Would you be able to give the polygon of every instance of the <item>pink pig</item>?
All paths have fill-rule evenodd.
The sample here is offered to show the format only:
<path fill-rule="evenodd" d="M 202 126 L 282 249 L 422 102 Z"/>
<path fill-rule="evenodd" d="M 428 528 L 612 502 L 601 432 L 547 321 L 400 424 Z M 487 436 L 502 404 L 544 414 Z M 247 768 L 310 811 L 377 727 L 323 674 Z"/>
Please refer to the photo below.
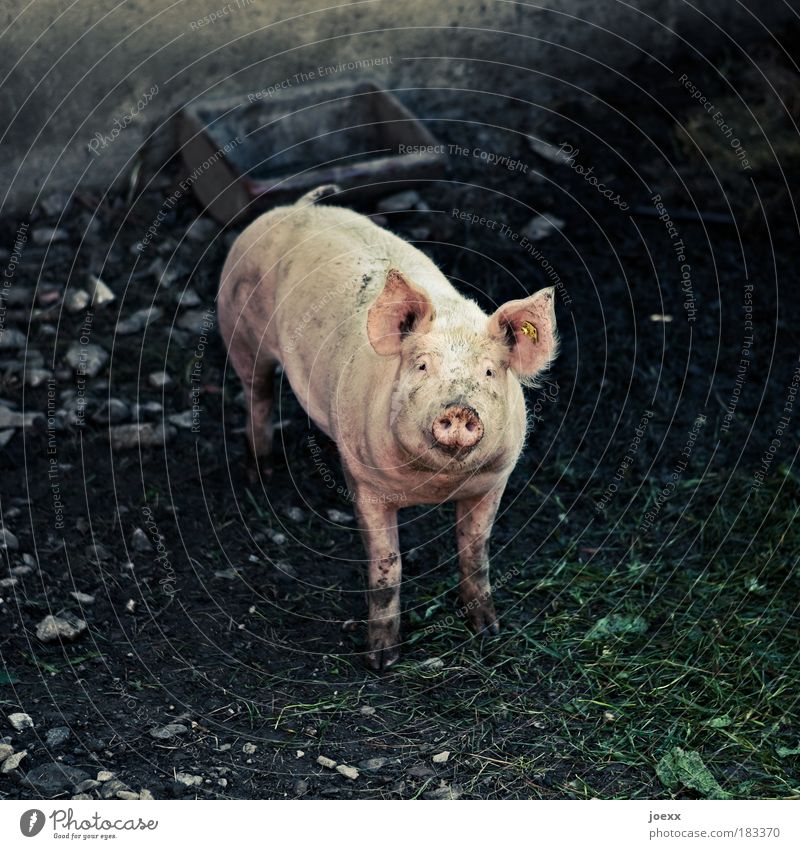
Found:
<path fill-rule="evenodd" d="M 312 203 L 329 189 L 311 192 L 292 206 L 278 207 L 256 219 L 236 240 L 223 268 L 218 303 L 220 326 L 232 364 L 244 384 L 249 411 L 246 433 L 257 471 L 267 471 L 272 445 L 273 374 L 279 363 L 301 405 L 320 429 L 336 442 L 368 555 L 368 663 L 375 669 L 386 669 L 399 658 L 401 559 L 397 523 L 397 507 L 455 501 L 462 612 L 477 633 L 500 631 L 490 588 L 488 542 L 500 499 L 524 444 L 527 420 L 522 384 L 528 384 L 555 359 L 558 346 L 552 287 L 507 303 L 488 316 L 475 303 L 459 294 L 427 255 L 350 209 Z"/>

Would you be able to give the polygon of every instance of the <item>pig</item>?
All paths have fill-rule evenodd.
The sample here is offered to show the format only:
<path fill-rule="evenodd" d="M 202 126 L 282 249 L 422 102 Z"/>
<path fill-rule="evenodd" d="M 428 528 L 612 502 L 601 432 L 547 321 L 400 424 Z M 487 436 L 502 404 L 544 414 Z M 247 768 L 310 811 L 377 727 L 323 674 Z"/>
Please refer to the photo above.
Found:
<path fill-rule="evenodd" d="M 525 443 L 527 424 L 523 385 L 532 385 L 556 357 L 558 346 L 553 287 L 504 304 L 488 316 L 475 302 L 458 293 L 430 258 L 410 244 L 349 208 L 315 202 L 334 189 L 323 188 L 260 216 L 235 239 L 222 270 L 218 301 L 219 326 L 232 364 L 244 387 L 248 410 L 246 434 L 253 467 L 266 480 L 273 439 L 274 373 L 279 364 L 299 402 L 317 426 L 335 442 L 368 557 L 367 663 L 375 670 L 385 670 L 399 659 L 401 558 L 398 536 L 398 507 L 455 501 L 461 614 L 477 634 L 499 634 L 489 575 L 489 538 L 504 489 Z"/>

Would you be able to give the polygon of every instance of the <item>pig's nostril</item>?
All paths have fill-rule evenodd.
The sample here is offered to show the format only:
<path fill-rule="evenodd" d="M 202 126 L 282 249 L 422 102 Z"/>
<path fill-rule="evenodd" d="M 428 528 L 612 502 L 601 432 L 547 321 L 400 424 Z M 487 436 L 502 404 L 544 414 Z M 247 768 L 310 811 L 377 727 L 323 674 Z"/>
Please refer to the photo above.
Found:
<path fill-rule="evenodd" d="M 441 421 L 440 419 L 440 425 L 444 428 L 442 429 L 448 430 L 452 426 L 452 422 L 448 419 L 442 419 Z"/>
<path fill-rule="evenodd" d="M 473 421 L 468 421 L 465 427 L 467 431 L 472 432 L 476 429 L 476 423 Z"/>

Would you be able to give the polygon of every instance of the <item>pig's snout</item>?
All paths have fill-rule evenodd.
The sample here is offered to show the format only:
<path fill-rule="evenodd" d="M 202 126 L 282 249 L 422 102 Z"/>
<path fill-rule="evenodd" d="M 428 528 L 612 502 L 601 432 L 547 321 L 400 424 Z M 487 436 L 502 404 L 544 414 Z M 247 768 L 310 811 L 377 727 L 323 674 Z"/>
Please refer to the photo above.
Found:
<path fill-rule="evenodd" d="M 433 438 L 440 447 L 456 450 L 470 449 L 477 445 L 484 435 L 484 427 L 476 411 L 471 407 L 464 405 L 454 405 L 446 408 L 444 412 L 436 417 L 432 427 Z"/>

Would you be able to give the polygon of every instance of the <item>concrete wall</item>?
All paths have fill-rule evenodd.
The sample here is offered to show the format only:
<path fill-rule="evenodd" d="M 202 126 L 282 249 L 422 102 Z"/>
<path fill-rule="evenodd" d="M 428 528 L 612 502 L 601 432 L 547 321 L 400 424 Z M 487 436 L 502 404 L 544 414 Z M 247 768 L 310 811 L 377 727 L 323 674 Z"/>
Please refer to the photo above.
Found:
<path fill-rule="evenodd" d="M 685 39 L 702 52 L 716 52 L 732 38 L 749 39 L 794 17 L 797 0 L 694 0 L 699 11 L 679 0 L 540 0 L 534 5 L 501 0 L 362 0 L 337 6 L 320 0 L 205 0 L 199 2 L 155 0 L 37 0 L 29 5 L 0 0 L 0 134 L 0 205 L 21 207 L 54 190 L 71 190 L 78 184 L 102 190 L 127 169 L 146 132 L 197 95 L 255 91 L 289 80 L 291 86 L 325 66 L 361 60 L 384 59 L 368 73 L 385 86 L 417 89 L 470 86 L 545 101 L 560 88 L 552 76 L 591 89 L 613 78 L 612 69 L 626 73 L 648 52 L 669 63 Z M 417 90 L 399 94 L 409 104 L 424 102 L 429 93 Z M 439 110 L 447 110 L 448 96 L 430 92 Z"/>

